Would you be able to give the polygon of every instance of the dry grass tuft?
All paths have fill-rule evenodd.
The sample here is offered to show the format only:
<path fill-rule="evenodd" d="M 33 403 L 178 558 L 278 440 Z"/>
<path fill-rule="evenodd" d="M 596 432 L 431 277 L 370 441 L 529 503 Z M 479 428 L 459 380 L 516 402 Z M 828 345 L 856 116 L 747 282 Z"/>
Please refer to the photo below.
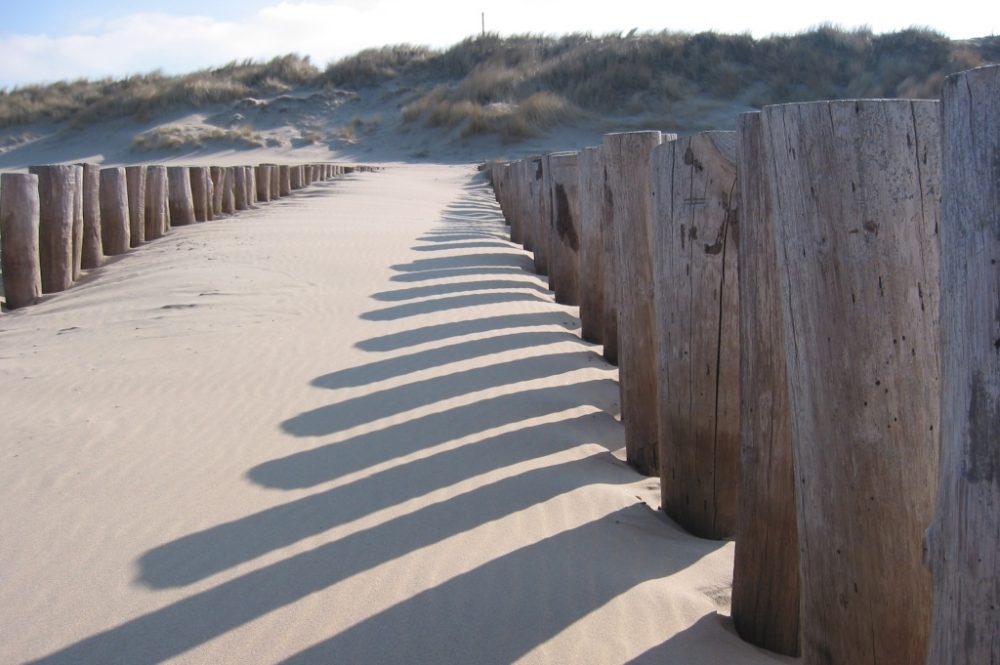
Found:
<path fill-rule="evenodd" d="M 266 144 L 263 136 L 248 126 L 228 128 L 197 126 L 165 125 L 137 135 L 133 141 L 132 149 L 136 151 L 174 150 L 203 148 L 207 143 L 223 142 L 246 148 L 262 147 Z"/>

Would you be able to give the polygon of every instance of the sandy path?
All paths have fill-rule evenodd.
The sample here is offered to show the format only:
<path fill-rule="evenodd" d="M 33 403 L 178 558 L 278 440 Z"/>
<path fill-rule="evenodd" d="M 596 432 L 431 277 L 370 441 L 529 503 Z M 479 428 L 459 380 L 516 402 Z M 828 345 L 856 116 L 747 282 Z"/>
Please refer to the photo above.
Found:
<path fill-rule="evenodd" d="M 737 639 L 715 612 L 727 599 L 733 546 L 688 538 L 656 512 L 656 482 L 640 478 L 619 461 L 621 441 L 614 370 L 577 337 L 574 310 L 554 304 L 523 252 L 505 240 L 496 207 L 470 167 L 397 167 L 326 184 L 237 218 L 184 228 L 107 266 L 86 283 L 31 309 L 0 315 L 0 662 L 91 663 L 266 663 L 287 660 L 305 663 L 779 663 Z"/>

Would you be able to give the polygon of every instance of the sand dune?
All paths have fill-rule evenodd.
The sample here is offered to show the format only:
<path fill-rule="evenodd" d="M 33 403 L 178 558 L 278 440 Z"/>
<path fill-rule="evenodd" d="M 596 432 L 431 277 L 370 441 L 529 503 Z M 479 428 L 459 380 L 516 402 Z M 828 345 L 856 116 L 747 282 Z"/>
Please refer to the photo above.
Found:
<path fill-rule="evenodd" d="M 187 227 L 110 263 L 78 286 L 39 305 L 0 316 L 0 394 L 5 416 L 0 437 L 0 663 L 112 663 L 765 663 L 788 662 L 740 642 L 726 622 L 733 544 L 699 540 L 683 533 L 658 512 L 658 481 L 640 477 L 624 464 L 615 370 L 600 359 L 599 348 L 580 342 L 575 308 L 556 305 L 522 250 L 507 241 L 497 206 L 471 166 L 394 166 L 381 173 L 350 175 L 232 219 Z"/>

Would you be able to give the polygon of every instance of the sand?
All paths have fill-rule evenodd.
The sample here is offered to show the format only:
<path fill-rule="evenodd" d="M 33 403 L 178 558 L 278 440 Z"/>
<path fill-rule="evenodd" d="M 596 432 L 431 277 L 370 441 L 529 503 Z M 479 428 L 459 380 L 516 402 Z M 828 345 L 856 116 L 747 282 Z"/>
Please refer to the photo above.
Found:
<path fill-rule="evenodd" d="M 92 272 L 83 283 L 36 306 L 0 316 L 0 663 L 505 663 L 790 663 L 739 641 L 727 617 L 734 544 L 700 540 L 684 534 L 658 511 L 658 485 L 624 465 L 615 369 L 602 362 L 599 347 L 580 342 L 576 309 L 555 304 L 542 279 L 530 273 L 529 255 L 507 240 L 496 204 L 473 167 L 423 165 L 349 176 L 233 218 L 179 229 Z"/>

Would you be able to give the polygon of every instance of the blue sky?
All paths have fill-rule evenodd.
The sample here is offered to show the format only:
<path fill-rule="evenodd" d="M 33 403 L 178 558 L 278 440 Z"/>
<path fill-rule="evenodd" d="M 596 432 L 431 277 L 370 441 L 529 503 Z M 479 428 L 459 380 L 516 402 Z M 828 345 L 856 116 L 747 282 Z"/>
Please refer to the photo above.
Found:
<path fill-rule="evenodd" d="M 309 55 L 319 66 L 367 47 L 404 42 L 444 47 L 480 31 L 480 12 L 485 9 L 487 29 L 505 34 L 529 32 L 551 34 L 579 31 L 598 33 L 613 31 L 673 29 L 687 31 L 751 32 L 756 36 L 801 31 L 825 22 L 851 27 L 866 25 L 879 32 L 917 25 L 931 27 L 955 38 L 990 35 L 1000 30 L 1000 11 L 984 9 L 989 2 L 964 0 L 942 2 L 874 2 L 870 0 L 839 0 L 833 3 L 729 0 L 620 0 L 597 2 L 561 0 L 505 0 L 499 4 L 464 0 L 177 0 L 168 3 L 137 0 L 92 0 L 88 2 L 61 0 L 0 0 L 0 87 L 81 77 L 120 76 L 160 69 L 169 73 L 179 73 L 245 58 L 263 59 L 290 52 Z"/>

